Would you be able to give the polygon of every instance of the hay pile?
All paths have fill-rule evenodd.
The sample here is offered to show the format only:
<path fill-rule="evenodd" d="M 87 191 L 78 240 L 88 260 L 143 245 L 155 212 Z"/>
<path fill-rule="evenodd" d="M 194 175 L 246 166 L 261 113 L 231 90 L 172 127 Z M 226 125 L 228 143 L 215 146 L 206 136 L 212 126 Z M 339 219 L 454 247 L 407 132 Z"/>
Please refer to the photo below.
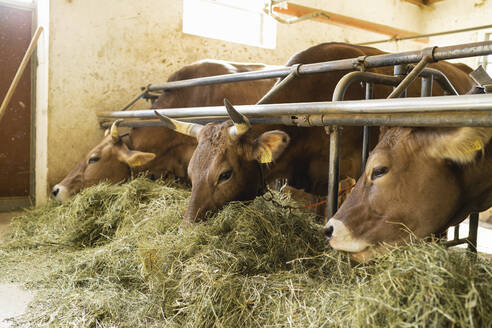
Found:
<path fill-rule="evenodd" d="M 188 190 L 163 182 L 152 182 L 139 178 L 127 184 L 118 186 L 99 185 L 85 191 L 69 202 L 61 205 L 53 203 L 16 218 L 8 236 L 0 245 L 0 281 L 21 282 L 38 294 L 26 314 L 15 322 L 20 326 L 53 327 L 287 327 L 492 327 L 492 263 L 473 259 L 462 252 L 449 251 L 434 244 L 420 244 L 396 248 L 371 265 L 355 265 L 344 255 L 326 248 L 320 228 L 309 214 L 282 210 L 259 198 L 249 203 L 232 203 L 206 223 L 185 226 L 181 222 L 189 194 Z"/>

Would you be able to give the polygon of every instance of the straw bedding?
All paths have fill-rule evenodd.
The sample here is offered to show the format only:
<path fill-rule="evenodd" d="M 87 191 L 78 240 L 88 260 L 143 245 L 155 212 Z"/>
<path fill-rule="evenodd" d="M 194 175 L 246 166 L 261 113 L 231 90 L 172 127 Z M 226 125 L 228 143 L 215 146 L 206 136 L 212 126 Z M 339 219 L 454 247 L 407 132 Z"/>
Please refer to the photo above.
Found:
<path fill-rule="evenodd" d="M 0 244 L 0 282 L 21 282 L 28 288 L 36 291 L 36 297 L 26 314 L 13 322 L 19 326 L 52 327 L 375 327 L 492 327 L 492 263 L 482 259 L 475 259 L 462 251 L 448 250 L 431 243 L 418 243 L 395 248 L 369 265 L 353 264 L 345 255 L 327 248 L 319 226 L 310 213 L 281 209 L 260 198 L 248 203 L 231 203 L 205 223 L 186 225 L 181 222 L 190 191 L 169 182 L 154 182 L 139 178 L 123 185 L 98 185 L 88 189 L 64 204 L 51 203 L 43 207 L 30 210 L 15 219 L 9 232 Z M 285 196 L 276 194 L 277 200 L 284 204 L 293 202 Z"/>

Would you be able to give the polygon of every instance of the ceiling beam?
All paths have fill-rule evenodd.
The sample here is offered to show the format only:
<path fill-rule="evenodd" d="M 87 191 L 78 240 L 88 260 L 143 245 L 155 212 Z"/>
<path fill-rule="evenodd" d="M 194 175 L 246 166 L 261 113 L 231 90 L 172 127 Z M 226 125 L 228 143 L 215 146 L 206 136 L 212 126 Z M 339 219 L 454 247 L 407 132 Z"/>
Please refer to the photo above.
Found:
<path fill-rule="evenodd" d="M 338 25 L 348 26 L 377 33 L 390 36 L 394 38 L 398 38 L 418 35 L 419 33 L 414 32 L 401 29 L 356 18 L 342 15 L 331 12 L 303 6 L 288 2 L 286 2 L 279 6 L 274 6 L 272 10 L 276 13 L 297 17 L 298 18 L 309 15 L 314 15 L 311 19 L 320 22 Z M 423 38 L 419 39 L 414 39 L 414 41 L 425 43 L 428 43 L 428 38 Z"/>

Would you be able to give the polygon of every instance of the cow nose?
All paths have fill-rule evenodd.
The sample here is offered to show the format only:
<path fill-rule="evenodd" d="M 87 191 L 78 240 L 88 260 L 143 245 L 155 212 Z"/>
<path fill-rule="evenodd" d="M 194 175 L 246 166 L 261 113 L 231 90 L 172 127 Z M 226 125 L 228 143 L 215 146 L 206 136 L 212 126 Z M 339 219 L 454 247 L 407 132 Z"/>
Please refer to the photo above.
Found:
<path fill-rule="evenodd" d="M 60 188 L 56 186 L 55 186 L 52 191 L 53 198 L 54 196 L 55 198 L 58 194 L 60 190 Z"/>
<path fill-rule="evenodd" d="M 324 234 L 327 240 L 329 241 L 332 237 L 334 229 L 333 225 L 329 225 L 324 228 Z"/>

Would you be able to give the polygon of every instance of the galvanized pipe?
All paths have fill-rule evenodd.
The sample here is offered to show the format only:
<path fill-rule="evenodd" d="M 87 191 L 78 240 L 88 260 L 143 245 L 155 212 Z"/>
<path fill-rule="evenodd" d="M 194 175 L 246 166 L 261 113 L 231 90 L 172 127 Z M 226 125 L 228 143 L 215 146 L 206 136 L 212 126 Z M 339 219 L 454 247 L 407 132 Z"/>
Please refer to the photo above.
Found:
<path fill-rule="evenodd" d="M 468 250 L 469 250 L 475 253 L 477 252 L 477 242 L 478 226 L 479 214 L 477 213 L 471 213 L 469 217 L 469 234 L 467 239 L 468 243 Z"/>
<path fill-rule="evenodd" d="M 363 128 L 363 136 L 362 153 L 361 157 L 362 159 L 361 170 L 361 174 L 363 174 L 365 169 L 366 164 L 369 153 L 370 128 L 369 126 L 365 125 Z M 371 83 L 367 83 L 366 81 L 365 99 L 368 100 L 373 98 L 373 84 Z"/>
<path fill-rule="evenodd" d="M 407 40 L 424 38 L 444 35 L 451 34 L 473 31 L 478 30 L 492 28 L 492 25 L 482 25 L 484 26 L 479 26 L 461 29 L 431 33 L 405 37 L 396 37 L 388 39 L 358 43 L 356 44 L 359 45 L 368 45 L 373 44 L 390 42 Z"/>
<path fill-rule="evenodd" d="M 379 126 L 395 126 L 418 127 L 460 127 L 464 126 L 475 127 L 492 127 L 492 116 L 490 113 L 476 112 L 471 112 L 467 113 L 463 112 L 461 113 L 422 113 L 417 116 L 411 113 L 389 114 L 362 114 L 358 115 L 350 114 L 326 114 L 309 120 L 314 123 L 310 126 L 325 126 L 330 125 L 353 126 L 362 126 L 366 125 Z"/>
<path fill-rule="evenodd" d="M 464 126 L 477 127 L 492 127 L 492 114 L 481 112 L 464 112 L 451 113 L 447 112 L 433 113 L 420 113 L 417 118 L 414 113 L 401 113 L 393 114 L 389 113 L 379 114 L 370 113 L 362 114 L 353 114 L 349 113 L 302 116 L 287 116 L 256 118 L 249 118 L 253 124 L 275 124 L 304 127 L 337 125 L 344 126 L 396 126 L 449 127 L 460 127 Z M 119 125 L 122 126 L 131 127 L 162 126 L 161 121 L 149 120 L 140 120 L 136 121 L 126 120 Z M 229 119 L 225 116 L 205 119 L 183 119 L 183 121 L 198 123 L 207 123 L 213 121 Z M 109 127 L 114 120 L 110 120 L 100 123 L 104 127 Z"/>
<path fill-rule="evenodd" d="M 459 236 L 460 227 L 461 226 L 458 225 L 454 226 L 454 240 L 458 240 L 460 239 Z"/>
<path fill-rule="evenodd" d="M 333 216 L 336 212 L 338 208 L 338 192 L 339 170 L 340 158 L 339 160 L 340 146 L 340 128 L 336 126 L 332 126 L 328 127 L 324 127 L 328 134 L 330 139 L 329 160 L 328 185 L 328 194 L 327 211 L 328 217 Z"/>
<path fill-rule="evenodd" d="M 471 111 L 483 111 L 485 116 L 491 116 L 492 104 L 492 94 L 481 94 L 477 95 L 442 96 L 419 98 L 405 98 L 339 101 L 331 102 L 293 103 L 258 105 L 239 105 L 234 107 L 240 112 L 248 117 L 291 116 L 349 113 L 353 114 L 376 113 L 412 113 L 435 112 L 455 112 L 465 114 Z M 169 109 L 158 109 L 158 112 L 169 117 L 178 119 L 189 118 L 215 117 L 220 118 L 228 117 L 224 106 L 210 106 L 208 107 L 201 107 Z M 114 120 L 118 118 L 156 119 L 153 110 L 138 110 L 136 111 L 102 112 L 98 114 L 99 119 Z"/>
<path fill-rule="evenodd" d="M 332 97 L 333 101 L 341 100 L 344 98 L 345 94 L 348 89 L 353 83 L 362 82 L 367 82 L 386 85 L 395 86 L 403 80 L 403 77 L 391 76 L 377 73 L 362 71 L 355 71 L 346 74 L 340 79 L 335 88 Z"/>
<path fill-rule="evenodd" d="M 257 103 L 258 104 L 263 104 L 267 102 L 277 93 L 282 89 L 291 81 L 298 76 L 299 76 L 298 69 L 299 65 L 294 65 L 291 73 L 286 77 L 282 80 L 273 86 Z"/>
<path fill-rule="evenodd" d="M 296 125 L 292 121 L 290 117 L 284 116 L 279 117 L 251 118 L 249 120 L 251 124 L 256 125 L 262 124 L 277 125 Z M 125 120 L 119 124 L 119 127 L 157 127 L 164 126 L 163 122 L 159 120 Z M 183 121 L 200 124 L 206 124 L 212 122 L 218 122 L 227 120 L 230 117 L 223 117 L 221 118 L 215 117 L 211 118 L 197 119 L 184 119 Z M 102 129 L 108 128 L 112 125 L 113 121 L 108 120 L 100 123 Z"/>
<path fill-rule="evenodd" d="M 298 66 L 298 72 L 300 75 L 307 74 L 346 70 L 352 70 L 360 65 L 361 59 L 366 69 L 375 67 L 390 66 L 401 64 L 417 63 L 425 56 L 426 50 L 419 51 L 413 51 L 391 54 L 384 54 L 359 58 L 352 58 L 319 63 L 307 64 Z M 149 86 L 149 91 L 167 90 L 193 86 L 245 81 L 284 77 L 292 72 L 292 67 L 281 67 L 274 69 L 239 73 L 222 75 L 170 82 Z M 433 52 L 433 61 L 443 60 L 467 57 L 488 55 L 492 53 L 492 41 L 481 42 L 442 47 L 436 47 Z"/>
<path fill-rule="evenodd" d="M 447 94 L 455 95 L 459 95 L 457 91 L 447 77 L 440 71 L 436 69 L 429 68 L 425 68 L 420 75 L 424 78 L 428 78 L 432 76 L 435 80 L 440 86 Z M 411 66 L 413 65 L 408 65 Z"/>
<path fill-rule="evenodd" d="M 398 85 L 390 94 L 387 98 L 389 99 L 394 98 L 398 98 L 407 88 L 418 76 L 424 69 L 428 63 L 432 62 L 432 58 L 428 56 L 424 56 L 420 61 L 405 77 Z"/>
<path fill-rule="evenodd" d="M 422 77 L 421 82 L 421 97 L 428 97 L 432 95 L 433 80 L 433 76 L 432 75 L 428 77 Z"/>

